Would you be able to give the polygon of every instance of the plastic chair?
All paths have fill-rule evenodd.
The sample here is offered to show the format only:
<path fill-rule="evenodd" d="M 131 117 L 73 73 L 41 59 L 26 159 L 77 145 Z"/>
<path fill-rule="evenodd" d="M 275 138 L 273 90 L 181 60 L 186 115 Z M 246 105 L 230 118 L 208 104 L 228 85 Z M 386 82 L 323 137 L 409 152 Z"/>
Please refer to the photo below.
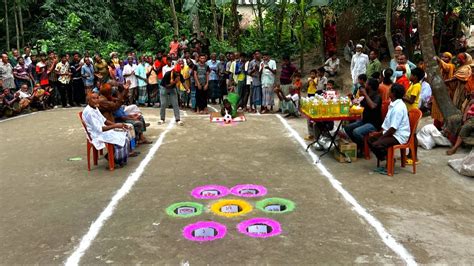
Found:
<path fill-rule="evenodd" d="M 87 147 L 87 161 L 88 171 L 92 170 L 91 169 L 90 163 L 91 151 L 92 149 L 93 161 L 94 165 L 98 165 L 98 159 L 99 151 L 95 148 L 93 144 L 91 143 L 92 139 L 89 132 L 88 133 L 87 127 L 82 118 L 82 112 L 83 111 L 79 112 L 79 117 L 82 125 L 86 133 Z M 105 143 L 108 154 L 109 170 L 113 171 L 115 166 L 114 157 L 114 145 L 109 143 Z M 100 154 L 102 155 L 102 150 L 100 150 Z"/>
<path fill-rule="evenodd" d="M 365 136 L 364 137 L 364 156 L 366 160 L 370 160 L 370 149 L 368 144 L 369 138 L 369 134 Z M 385 118 L 387 113 L 388 113 L 388 109 L 391 102 L 392 101 L 388 100 L 383 102 L 381 107 L 382 117 L 382 122 Z"/>
<path fill-rule="evenodd" d="M 408 112 L 409 117 L 410 129 L 410 136 L 408 142 L 404 144 L 395 145 L 388 148 L 387 153 L 387 174 L 392 177 L 394 173 L 394 153 L 396 149 L 399 149 L 401 154 L 401 167 L 406 167 L 406 149 L 410 150 L 412 155 L 415 155 L 415 146 L 416 130 L 419 122 L 422 116 L 422 112 L 418 109 L 413 109 Z M 413 174 L 416 174 L 416 163 L 413 163 Z M 377 160 L 377 166 L 380 167 L 380 162 L 381 161 Z M 378 132 L 375 134 L 370 134 L 371 137 L 382 132 Z"/>

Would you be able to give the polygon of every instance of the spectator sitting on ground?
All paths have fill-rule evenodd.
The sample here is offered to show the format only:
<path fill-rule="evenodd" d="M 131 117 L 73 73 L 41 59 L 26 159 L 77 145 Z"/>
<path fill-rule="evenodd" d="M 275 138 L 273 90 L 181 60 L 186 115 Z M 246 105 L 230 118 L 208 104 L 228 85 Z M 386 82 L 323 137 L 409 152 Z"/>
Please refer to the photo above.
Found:
<path fill-rule="evenodd" d="M 330 58 L 326 60 L 325 64 L 324 65 L 325 72 L 327 72 L 328 73 L 330 77 L 335 76 L 336 76 L 339 70 L 340 61 L 337 57 L 336 53 L 332 52 L 330 52 Z"/>
<path fill-rule="evenodd" d="M 454 145 L 453 146 L 453 147 L 446 152 L 447 155 L 451 155 L 455 154 L 457 150 L 461 145 L 467 138 L 472 138 L 472 134 L 474 129 L 474 90 L 470 95 L 471 99 L 469 103 L 466 107 L 464 112 L 463 113 L 463 118 L 462 120 L 463 124 L 460 129 Z"/>

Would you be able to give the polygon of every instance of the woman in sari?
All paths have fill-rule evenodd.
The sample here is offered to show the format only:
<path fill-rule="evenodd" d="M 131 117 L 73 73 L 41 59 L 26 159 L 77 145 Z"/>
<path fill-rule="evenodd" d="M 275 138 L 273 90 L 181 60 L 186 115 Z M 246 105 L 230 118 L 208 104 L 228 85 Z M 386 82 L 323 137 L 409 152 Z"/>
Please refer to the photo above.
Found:
<path fill-rule="evenodd" d="M 451 63 L 452 57 L 453 57 L 451 53 L 447 52 L 446 52 L 442 54 L 441 58 L 437 57 L 436 58 L 437 61 L 439 66 L 442 78 L 445 81 L 449 80 L 453 78 L 455 69 L 455 64 Z M 440 130 L 443 125 L 443 117 L 435 98 L 433 96 L 432 98 L 432 103 L 431 116 L 434 120 L 434 125 Z"/>
<path fill-rule="evenodd" d="M 448 93 L 454 104 L 459 110 L 463 110 L 463 105 L 469 92 L 466 87 L 467 81 L 471 78 L 472 72 L 471 66 L 472 62 L 472 57 L 467 53 L 461 53 L 457 56 L 460 66 L 455 72 L 452 78 L 445 81 L 448 88 Z"/>

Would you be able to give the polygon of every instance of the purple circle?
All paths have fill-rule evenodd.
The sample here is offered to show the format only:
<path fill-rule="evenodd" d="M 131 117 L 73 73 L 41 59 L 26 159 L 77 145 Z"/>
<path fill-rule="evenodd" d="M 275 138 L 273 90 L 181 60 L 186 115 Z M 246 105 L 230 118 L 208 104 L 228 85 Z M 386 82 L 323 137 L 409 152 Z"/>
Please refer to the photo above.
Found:
<path fill-rule="evenodd" d="M 204 186 L 196 187 L 191 191 L 191 195 L 195 198 L 200 199 L 215 199 L 223 197 L 229 194 L 230 192 L 228 188 L 224 186 L 216 185 L 206 185 Z"/>
<path fill-rule="evenodd" d="M 216 222 L 210 221 L 201 221 L 196 223 L 187 225 L 183 229 L 183 235 L 187 240 L 201 242 L 211 241 L 223 238 L 226 234 L 227 231 L 226 226 Z M 209 236 L 209 232 L 212 232 L 213 230 L 215 235 Z M 198 233 L 199 232 L 199 236 L 196 236 Z"/>
<path fill-rule="evenodd" d="M 237 228 L 240 233 L 244 234 L 253 238 L 266 238 L 281 234 L 282 231 L 280 223 L 274 220 L 266 218 L 253 218 L 242 222 L 237 225 Z M 249 233 L 248 228 L 253 226 L 257 226 L 260 225 L 266 225 L 267 227 L 271 227 L 271 232 L 264 233 L 260 232 L 250 232 Z M 258 231 L 258 228 L 254 228 L 257 229 Z"/>
<path fill-rule="evenodd" d="M 231 188 L 230 193 L 237 196 L 249 198 L 255 197 L 259 197 L 263 196 L 267 194 L 267 189 L 264 187 L 259 185 L 249 184 L 241 184 L 235 186 Z"/>

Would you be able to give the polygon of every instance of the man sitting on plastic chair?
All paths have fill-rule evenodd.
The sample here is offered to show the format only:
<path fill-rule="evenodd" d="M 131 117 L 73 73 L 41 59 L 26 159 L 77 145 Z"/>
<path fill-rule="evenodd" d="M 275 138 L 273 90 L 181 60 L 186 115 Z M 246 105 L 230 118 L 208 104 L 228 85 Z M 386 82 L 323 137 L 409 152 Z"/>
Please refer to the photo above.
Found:
<path fill-rule="evenodd" d="M 130 141 L 127 133 L 128 129 L 127 125 L 120 123 L 114 123 L 106 119 L 101 113 L 98 108 L 99 102 L 99 96 L 95 93 L 88 94 L 88 104 L 82 112 L 82 118 L 86 126 L 91 138 L 91 142 L 97 150 L 105 149 L 105 143 L 109 143 L 114 144 L 114 155 L 115 165 L 122 166 L 127 163 L 129 152 L 129 145 Z"/>
<path fill-rule="evenodd" d="M 405 143 L 409 140 L 410 134 L 410 125 L 407 108 L 402 99 L 405 94 L 405 90 L 403 86 L 399 84 L 393 84 L 390 91 L 390 97 L 392 101 L 390 104 L 388 112 L 382 125 L 383 135 L 378 138 L 369 140 L 369 145 L 372 151 L 380 161 L 385 161 L 387 156 L 387 149 L 392 146 Z M 376 171 L 380 173 L 386 173 L 387 171 L 385 167 L 379 167 Z"/>

